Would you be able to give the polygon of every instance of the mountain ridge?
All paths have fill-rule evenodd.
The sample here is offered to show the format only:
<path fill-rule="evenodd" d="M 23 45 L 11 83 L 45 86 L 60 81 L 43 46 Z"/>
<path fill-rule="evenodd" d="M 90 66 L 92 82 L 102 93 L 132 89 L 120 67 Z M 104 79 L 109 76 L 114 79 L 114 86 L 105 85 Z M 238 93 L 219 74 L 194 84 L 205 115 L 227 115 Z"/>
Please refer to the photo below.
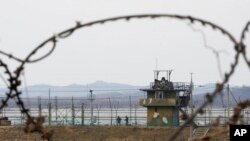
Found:
<path fill-rule="evenodd" d="M 109 82 L 101 81 L 97 81 L 92 83 L 84 85 L 80 84 L 72 84 L 64 86 L 58 86 L 45 84 L 41 84 L 29 86 L 27 87 L 28 93 L 27 95 L 26 88 L 22 88 L 22 97 L 37 97 L 39 96 L 44 97 L 48 97 L 49 95 L 52 97 L 56 96 L 59 97 L 87 97 L 89 94 L 89 90 L 92 89 L 94 94 L 98 97 L 105 97 L 134 96 L 138 96 L 138 98 L 143 98 L 146 94 L 138 89 L 140 89 L 149 87 L 149 85 L 147 86 L 137 86 L 126 84 Z M 237 86 L 232 86 L 230 89 L 230 99 L 231 105 L 232 105 L 236 104 L 236 100 L 238 103 L 241 99 L 242 100 L 250 98 L 250 87 L 244 86 L 243 87 Z M 210 83 L 205 85 L 199 86 L 194 88 L 193 95 L 193 100 L 195 105 L 200 105 L 204 100 L 204 95 L 209 92 L 211 92 L 214 90 L 215 84 Z M 213 105 L 218 106 L 224 106 L 225 104 L 227 93 L 226 89 L 225 88 L 222 92 L 223 94 L 215 99 Z M 4 97 L 7 89 L 0 88 L 0 97 Z"/>

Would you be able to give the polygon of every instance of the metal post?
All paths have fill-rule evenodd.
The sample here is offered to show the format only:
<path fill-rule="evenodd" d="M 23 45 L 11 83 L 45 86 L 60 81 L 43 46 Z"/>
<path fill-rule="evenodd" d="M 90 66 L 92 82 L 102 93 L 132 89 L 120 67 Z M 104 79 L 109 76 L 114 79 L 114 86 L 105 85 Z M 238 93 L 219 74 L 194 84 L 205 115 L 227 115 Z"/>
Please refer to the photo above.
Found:
<path fill-rule="evenodd" d="M 207 123 L 207 118 L 206 113 L 207 111 L 207 107 L 204 108 L 204 112 L 205 124 L 204 124 L 206 127 Z M 205 99 L 206 99 L 204 96 L 204 101 L 205 103 Z"/>
<path fill-rule="evenodd" d="M 190 97 L 190 101 L 191 115 L 193 115 L 193 100 L 192 96 L 193 90 L 193 82 L 192 77 L 193 73 L 191 73 L 191 88 Z M 189 140 L 192 140 L 193 132 L 193 119 L 190 124 L 190 136 Z"/>
<path fill-rule="evenodd" d="M 3 117 L 7 117 L 6 116 L 5 113 L 6 115 L 6 110 L 4 106 L 3 111 Z"/>
<path fill-rule="evenodd" d="M 97 116 L 98 120 L 97 118 L 98 125 L 99 127 L 99 110 L 97 114 L 98 118 Z"/>
<path fill-rule="evenodd" d="M 211 120 L 212 113 L 211 112 L 212 108 L 212 104 L 210 104 L 209 107 L 209 123 L 211 126 L 212 118 Z"/>
<path fill-rule="evenodd" d="M 111 124 L 112 126 L 112 122 L 113 114 L 112 107 L 110 98 L 109 96 L 109 101 L 111 112 Z"/>
<path fill-rule="evenodd" d="M 49 111 L 49 125 L 51 125 L 51 107 L 50 94 L 50 88 L 49 91 L 49 103 L 48 107 Z"/>
<path fill-rule="evenodd" d="M 75 113 L 74 104 L 74 100 L 72 96 L 72 111 L 71 109 L 72 113 L 72 125 L 75 125 Z"/>
<path fill-rule="evenodd" d="M 82 122 L 81 121 L 82 125 L 83 127 L 84 125 L 84 103 L 82 103 L 82 110 L 81 108 L 82 112 L 81 110 L 82 114 L 81 116 Z"/>
<path fill-rule="evenodd" d="M 38 100 L 38 104 L 39 116 L 43 115 L 42 114 L 41 101 L 41 97 L 39 95 Z"/>
<path fill-rule="evenodd" d="M 23 113 L 21 112 L 20 118 L 21 126 L 23 126 Z"/>
<path fill-rule="evenodd" d="M 135 104 L 135 125 L 137 125 L 137 106 Z"/>
<path fill-rule="evenodd" d="M 100 117 L 99 116 L 100 109 L 98 109 L 98 114 L 97 112 L 98 116 L 97 114 L 98 118 L 98 127 L 100 123 L 99 120 Z"/>
<path fill-rule="evenodd" d="M 67 106 L 65 110 L 66 114 L 65 118 L 66 122 L 66 126 L 68 122 L 68 113 Z"/>
<path fill-rule="evenodd" d="M 228 122 L 227 121 L 227 108 L 225 106 L 224 113 L 224 121 L 225 119 L 224 123 Z"/>
<path fill-rule="evenodd" d="M 249 124 L 249 109 L 247 107 L 247 113 L 246 111 L 247 117 L 247 124 Z"/>
<path fill-rule="evenodd" d="M 49 103 L 48 108 L 49 112 L 48 110 L 49 114 L 49 118 L 48 116 L 49 120 L 49 125 L 51 125 L 51 103 Z"/>
<path fill-rule="evenodd" d="M 132 104 L 131 100 L 131 96 L 129 96 L 129 101 L 130 105 L 129 103 L 130 109 L 130 119 L 129 120 L 131 125 L 132 112 L 132 105 L 130 104 Z"/>
<path fill-rule="evenodd" d="M 94 101 L 93 92 L 92 94 L 93 90 L 88 91 L 90 92 L 90 99 L 91 113 L 91 125 L 95 124 L 92 122 L 94 122 L 93 113 L 93 99 Z"/>
<path fill-rule="evenodd" d="M 118 113 L 117 115 L 118 109 L 115 109 L 115 115 L 116 119 L 117 117 Z"/>
<path fill-rule="evenodd" d="M 205 122 L 205 127 L 207 125 L 206 118 L 206 116 L 207 108 L 204 109 Z"/>
<path fill-rule="evenodd" d="M 118 124 L 118 120 L 117 122 L 118 116 L 118 111 L 119 105 L 119 101 L 115 102 L 114 101 L 114 106 L 113 106 L 115 110 L 116 124 L 117 126 Z"/>
<path fill-rule="evenodd" d="M 55 96 L 55 116 L 56 120 L 55 118 L 57 124 L 58 120 L 57 122 L 58 119 L 58 112 L 57 114 L 58 110 L 58 105 L 57 96 Z"/>

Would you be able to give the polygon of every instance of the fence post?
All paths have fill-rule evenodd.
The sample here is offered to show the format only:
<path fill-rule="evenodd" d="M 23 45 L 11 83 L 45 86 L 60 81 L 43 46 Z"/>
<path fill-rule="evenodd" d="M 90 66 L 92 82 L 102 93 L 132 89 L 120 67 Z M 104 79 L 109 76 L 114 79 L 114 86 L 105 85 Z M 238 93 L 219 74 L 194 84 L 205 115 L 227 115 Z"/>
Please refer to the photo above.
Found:
<path fill-rule="evenodd" d="M 41 101 L 41 97 L 39 95 L 38 100 L 38 104 L 39 116 L 43 115 L 42 114 Z"/>
<path fill-rule="evenodd" d="M 226 107 L 224 110 L 224 122 L 225 124 L 227 120 L 226 115 Z"/>
<path fill-rule="evenodd" d="M 109 96 L 109 101 L 111 113 L 111 124 L 112 126 L 112 122 L 113 114 L 112 107 L 110 98 Z"/>
<path fill-rule="evenodd" d="M 72 97 L 72 125 L 75 125 L 75 115 L 74 102 L 73 95 Z"/>
<path fill-rule="evenodd" d="M 21 126 L 23 126 L 23 113 L 21 111 L 21 118 L 20 116 L 21 120 L 20 123 L 21 121 Z"/>
<path fill-rule="evenodd" d="M 212 116 L 211 118 L 212 115 L 211 113 L 212 105 L 213 104 L 210 104 L 209 111 L 209 122 L 210 126 L 212 122 L 211 120 Z"/>
<path fill-rule="evenodd" d="M 98 118 L 98 125 L 99 127 L 100 123 L 99 117 L 100 119 L 99 114 L 100 110 L 98 108 L 98 114 L 97 112 L 98 116 L 97 114 Z"/>
<path fill-rule="evenodd" d="M 115 102 L 113 102 L 113 105 L 115 112 L 116 125 L 118 125 L 118 120 L 117 122 L 118 115 L 119 101 Z"/>
<path fill-rule="evenodd" d="M 49 125 L 51 125 L 51 107 L 50 94 L 50 88 L 49 91 L 49 103 L 48 108 L 49 112 L 48 110 L 49 114 Z"/>
<path fill-rule="evenodd" d="M 137 124 L 137 106 L 135 104 L 135 127 Z"/>
<path fill-rule="evenodd" d="M 56 124 L 59 122 L 57 121 L 58 119 L 58 112 L 57 114 L 58 110 L 58 105 L 57 96 L 55 96 L 55 116 L 56 120 L 55 118 L 56 122 Z"/>
<path fill-rule="evenodd" d="M 68 109 L 67 108 L 69 107 L 66 107 L 65 111 L 66 113 L 65 119 L 66 123 L 67 126 L 68 123 Z"/>
<path fill-rule="evenodd" d="M 129 124 L 131 124 L 132 112 L 132 105 L 130 104 L 132 104 L 131 100 L 131 96 L 129 96 L 129 100 L 130 112 Z"/>
<path fill-rule="evenodd" d="M 81 110 L 82 114 L 81 116 L 82 122 L 81 121 L 82 125 L 83 127 L 84 125 L 84 103 L 82 103 L 82 109 L 81 107 L 82 112 Z"/>
<path fill-rule="evenodd" d="M 205 118 L 204 116 L 205 120 L 205 127 L 207 124 L 207 120 L 206 119 L 207 115 L 206 117 L 207 108 L 204 108 L 204 114 Z"/>
<path fill-rule="evenodd" d="M 249 123 L 248 119 L 249 121 L 249 114 L 248 116 L 249 112 L 247 107 L 245 114 L 247 114 L 246 118 L 247 116 L 246 122 L 247 120 L 247 125 Z M 245 116 L 244 115 L 244 117 L 245 117 Z"/>
<path fill-rule="evenodd" d="M 51 125 L 51 103 L 49 103 L 48 108 L 49 112 L 48 110 L 49 114 L 49 118 L 48 116 L 49 120 L 49 125 Z"/>
<path fill-rule="evenodd" d="M 97 116 L 98 120 L 97 118 L 98 124 L 99 127 L 100 123 L 100 111 L 102 107 L 102 105 L 98 105 L 96 106 L 97 110 Z"/>

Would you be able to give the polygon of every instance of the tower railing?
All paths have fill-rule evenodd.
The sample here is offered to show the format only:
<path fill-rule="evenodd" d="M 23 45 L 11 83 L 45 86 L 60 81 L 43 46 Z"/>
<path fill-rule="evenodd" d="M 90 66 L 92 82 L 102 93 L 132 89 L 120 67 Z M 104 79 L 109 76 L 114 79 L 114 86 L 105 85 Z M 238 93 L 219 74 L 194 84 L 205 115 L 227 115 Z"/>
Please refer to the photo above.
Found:
<path fill-rule="evenodd" d="M 188 90 L 190 88 L 191 84 L 190 82 L 171 82 L 173 86 L 173 90 Z M 150 82 L 150 88 L 148 88 L 153 90 L 155 85 L 155 82 Z"/>

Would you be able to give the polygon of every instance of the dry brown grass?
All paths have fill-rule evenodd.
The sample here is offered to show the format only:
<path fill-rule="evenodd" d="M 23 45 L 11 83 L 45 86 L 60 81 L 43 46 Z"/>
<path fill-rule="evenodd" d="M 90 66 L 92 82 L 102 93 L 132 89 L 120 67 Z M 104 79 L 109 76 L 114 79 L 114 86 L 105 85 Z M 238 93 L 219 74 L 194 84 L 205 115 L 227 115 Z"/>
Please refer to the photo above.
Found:
<path fill-rule="evenodd" d="M 47 127 L 46 130 L 54 130 L 54 134 L 51 141 L 163 141 L 168 139 L 168 137 L 178 128 L 162 127 L 127 127 L 123 126 L 119 127 L 115 126 L 83 127 L 79 127 L 64 126 L 60 127 Z M 33 141 L 42 141 L 40 134 L 33 133 L 28 135 L 23 132 L 22 127 L 0 127 L 0 141 L 24 141 L 28 140 Z M 187 141 L 189 134 L 189 128 L 185 128 L 181 134 L 177 137 L 176 141 Z M 210 132 L 213 134 L 213 131 Z"/>

